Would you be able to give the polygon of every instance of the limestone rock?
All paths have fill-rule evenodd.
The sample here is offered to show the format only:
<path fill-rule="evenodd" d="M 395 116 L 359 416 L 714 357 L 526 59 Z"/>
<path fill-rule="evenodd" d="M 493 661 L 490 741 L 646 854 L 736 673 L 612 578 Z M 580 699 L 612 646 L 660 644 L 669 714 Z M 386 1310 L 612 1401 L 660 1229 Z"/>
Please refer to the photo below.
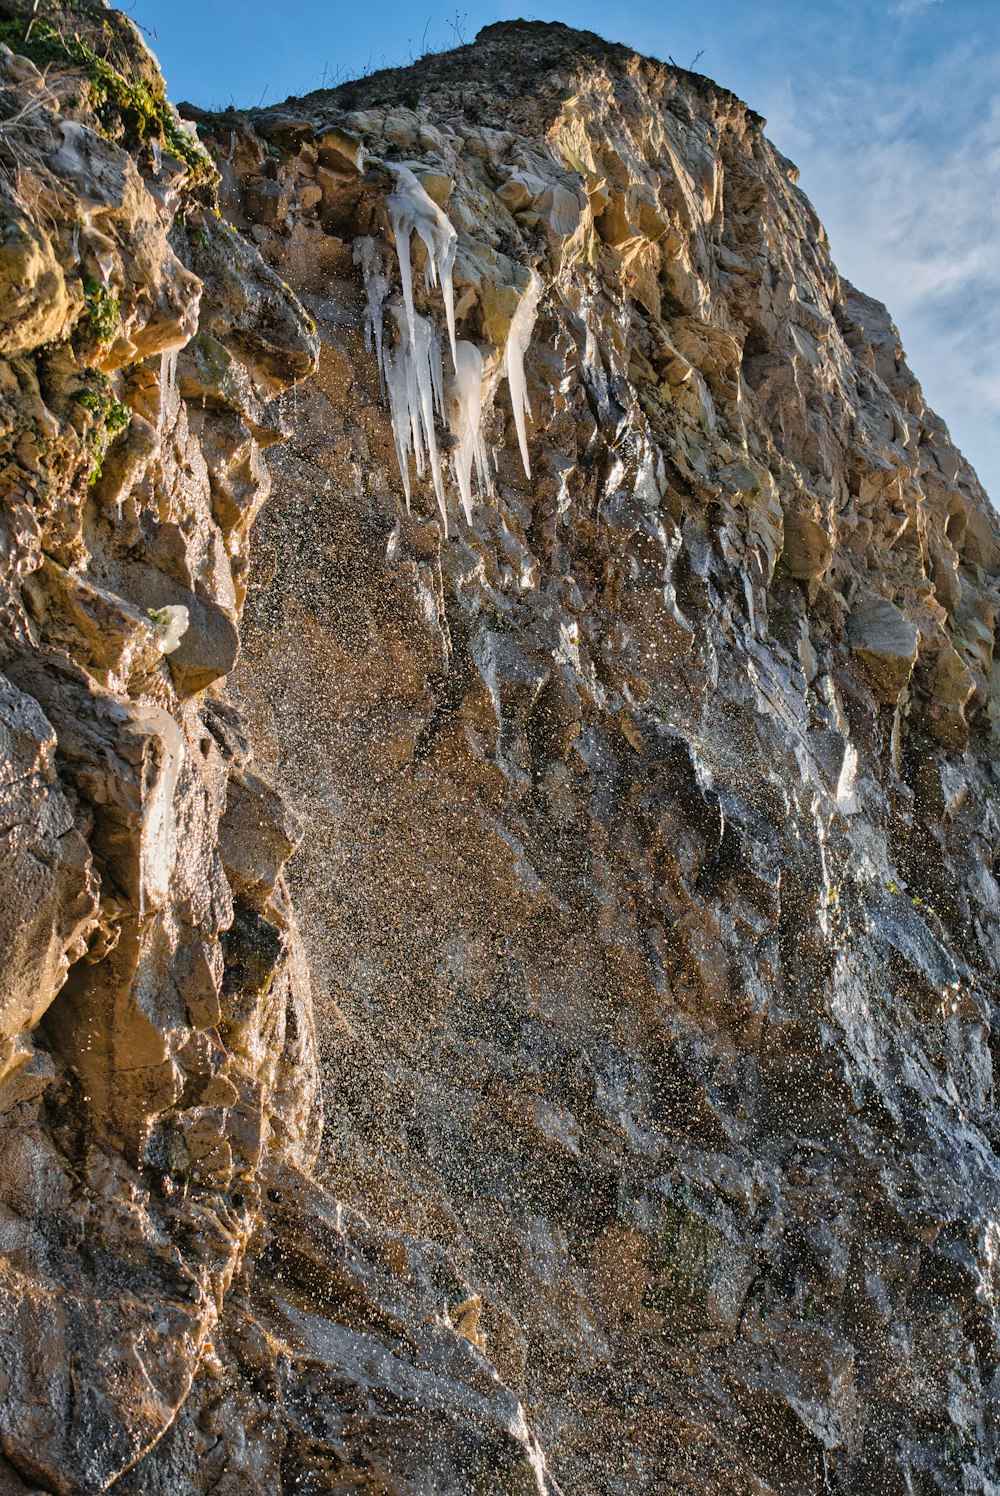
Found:
<path fill-rule="evenodd" d="M 280 1490 L 556 1496 L 996 1490 L 1000 1481 L 996 1114 L 998 889 L 1000 524 L 906 365 L 888 311 L 838 277 L 816 215 L 750 109 L 710 81 L 557 24 L 499 22 L 466 47 L 252 114 L 173 114 L 152 56 L 127 18 L 101 5 L 52 1 L 30 56 L 0 50 L 4 150 L 19 162 L 0 281 L 0 785 L 8 856 L 0 864 L 4 982 L 0 1035 L 0 1493 L 269 1496 Z M 399 370 L 425 379 L 424 463 L 402 490 L 415 416 Z M 108 88 L 98 116 L 74 59 L 94 54 Z M 8 35 L 24 37 L 32 0 L 0 0 Z M 407 285 L 400 197 L 418 224 Z"/>
<path fill-rule="evenodd" d="M 3 866 L 9 894 L 0 913 L 0 942 L 3 954 L 4 990 L 0 1013 L 0 1041 L 5 1043 L 34 1028 L 64 982 L 70 963 L 81 955 L 97 910 L 97 890 L 89 848 L 75 825 L 72 809 L 60 784 L 55 765 L 56 735 L 35 700 L 0 678 L 0 793 L 4 843 Z"/>
<path fill-rule="evenodd" d="M 838 277 L 815 215 L 753 115 L 723 90 L 564 27 L 501 22 L 464 49 L 296 104 L 319 131 L 337 123 L 363 141 L 368 173 L 354 198 L 288 218 L 265 251 L 315 313 L 331 372 L 300 393 L 295 434 L 275 457 L 275 494 L 259 520 L 268 559 L 251 582 L 238 688 L 271 771 L 304 814 L 306 834 L 287 870 L 314 972 L 328 1120 L 317 1168 L 346 1205 L 385 1234 L 385 1255 L 408 1282 L 425 1274 L 456 1329 L 475 1304 L 475 1345 L 523 1400 L 555 1480 L 575 1496 L 914 1487 L 964 1488 L 948 1441 L 990 1406 L 997 1326 L 974 1295 L 999 1177 L 990 1112 L 997 895 L 992 869 L 992 751 L 972 747 L 990 730 L 990 508 L 907 371 L 888 312 Z M 448 179 L 444 209 L 456 231 L 456 332 L 481 350 L 491 486 L 465 521 L 445 462 L 446 542 L 432 485 L 413 473 L 407 510 L 375 363 L 343 321 L 364 316 L 365 288 L 350 252 L 321 284 L 332 241 L 386 243 L 390 300 L 401 291 L 382 204 L 401 150 L 421 177 Z M 520 459 L 508 394 L 506 343 L 533 268 L 543 283 L 525 365 L 531 481 Z M 287 148 L 274 168 L 292 200 L 315 178 L 309 148 Z M 962 1457 L 971 1483 L 997 1480 L 996 1442 L 986 1433 Z M 438 330 L 449 375 L 444 305 L 415 278 L 415 306 Z M 357 1286 L 338 1289 L 344 1322 L 356 1323 Z M 977 1165 L 960 1164 L 969 1127 Z"/>
<path fill-rule="evenodd" d="M 59 336 L 68 318 L 70 305 L 64 276 L 49 242 L 42 229 L 7 201 L 0 201 L 0 342 L 0 352 L 8 358 Z"/>

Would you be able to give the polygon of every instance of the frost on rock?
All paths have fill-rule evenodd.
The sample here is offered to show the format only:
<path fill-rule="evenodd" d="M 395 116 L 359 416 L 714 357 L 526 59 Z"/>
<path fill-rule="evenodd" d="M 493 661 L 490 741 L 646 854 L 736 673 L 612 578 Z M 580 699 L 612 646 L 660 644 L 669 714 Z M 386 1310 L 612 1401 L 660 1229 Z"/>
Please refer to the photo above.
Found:
<path fill-rule="evenodd" d="M 504 369 L 507 378 L 520 450 L 525 473 L 530 479 L 531 473 L 526 431 L 525 415 L 531 415 L 524 375 L 524 357 L 529 346 L 537 315 L 538 304 L 543 288 L 543 282 L 537 271 L 532 269 L 529 282 L 510 324 L 505 350 Z"/>
<path fill-rule="evenodd" d="M 475 467 L 480 497 L 488 487 L 488 469 L 486 449 L 481 430 L 482 412 L 483 359 L 479 349 L 471 342 L 462 340 L 457 343 L 455 354 L 455 373 L 449 384 L 448 425 L 457 440 L 452 454 L 456 481 L 467 521 L 472 523 L 472 502 L 471 481 L 473 466 Z"/>
<path fill-rule="evenodd" d="M 144 904 L 147 899 L 155 906 L 162 904 L 167 897 L 176 844 L 176 827 L 173 804 L 178 777 L 184 756 L 184 736 L 177 722 L 163 708 L 141 703 L 131 712 L 132 726 L 141 733 L 157 739 L 160 747 L 159 771 L 148 795 L 144 795 L 141 848 L 141 891 Z"/>
<path fill-rule="evenodd" d="M 416 232 L 427 250 L 425 281 L 428 291 L 440 282 L 453 358 L 456 346 L 453 280 L 453 270 L 457 247 L 457 234 L 447 216 L 429 197 L 412 169 L 402 164 L 389 166 L 396 178 L 396 190 L 385 198 L 395 238 L 404 301 L 412 341 L 414 313 L 410 248 L 412 233 Z"/>

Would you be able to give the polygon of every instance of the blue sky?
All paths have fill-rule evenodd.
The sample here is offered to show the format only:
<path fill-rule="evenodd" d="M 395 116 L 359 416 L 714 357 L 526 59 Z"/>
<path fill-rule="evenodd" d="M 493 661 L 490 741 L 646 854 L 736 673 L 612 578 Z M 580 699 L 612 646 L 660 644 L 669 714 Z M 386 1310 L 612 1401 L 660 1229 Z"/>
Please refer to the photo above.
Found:
<path fill-rule="evenodd" d="M 770 138 L 801 168 L 801 182 L 827 227 L 840 272 L 888 304 L 929 403 L 942 415 L 995 501 L 1000 502 L 1000 0 L 631 0 L 554 3 L 435 5 L 383 0 L 377 5 L 291 0 L 280 6 L 235 0 L 124 0 L 123 7 L 150 33 L 173 98 L 209 106 L 269 104 L 340 79 L 471 39 L 483 24 L 520 15 L 575 24 L 689 67 L 699 52 L 698 68 L 732 89 L 768 118 Z"/>

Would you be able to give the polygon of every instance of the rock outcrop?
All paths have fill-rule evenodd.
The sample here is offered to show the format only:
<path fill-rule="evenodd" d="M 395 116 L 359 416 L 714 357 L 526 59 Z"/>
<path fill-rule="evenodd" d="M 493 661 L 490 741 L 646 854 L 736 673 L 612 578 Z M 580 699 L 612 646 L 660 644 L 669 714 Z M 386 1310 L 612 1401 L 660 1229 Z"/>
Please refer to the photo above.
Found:
<path fill-rule="evenodd" d="M 908 369 L 887 312 L 838 277 L 816 216 L 751 110 L 715 84 L 558 25 L 500 23 L 460 50 L 258 113 L 175 114 L 137 30 L 100 5 L 0 3 L 0 522 L 3 1001 L 0 1010 L 0 1492 L 268 1495 L 275 1493 L 982 1493 L 1000 1490 L 997 1270 L 1000 1194 L 993 1082 L 1000 938 L 996 621 L 1000 524 Z"/>

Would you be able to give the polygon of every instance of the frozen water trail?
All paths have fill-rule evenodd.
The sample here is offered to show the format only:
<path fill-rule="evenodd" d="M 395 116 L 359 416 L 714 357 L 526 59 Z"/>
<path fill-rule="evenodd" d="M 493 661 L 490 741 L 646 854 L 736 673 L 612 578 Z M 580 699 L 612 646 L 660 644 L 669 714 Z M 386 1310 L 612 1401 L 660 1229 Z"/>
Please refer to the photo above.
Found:
<path fill-rule="evenodd" d="M 524 358 L 530 343 L 537 315 L 537 310 L 543 287 L 543 283 L 537 271 L 532 269 L 530 280 L 511 321 L 506 344 L 504 366 L 507 379 L 521 456 L 526 476 L 530 478 L 531 472 L 526 433 L 525 416 L 531 413 L 524 375 Z"/>
<path fill-rule="evenodd" d="M 148 896 L 154 906 L 162 903 L 167 896 L 176 848 L 176 824 L 174 810 L 174 799 L 178 778 L 184 759 L 185 742 L 181 728 L 165 710 L 156 706 L 140 703 L 132 709 L 132 726 L 142 734 L 158 741 L 160 762 L 153 784 L 144 800 L 141 845 L 141 898 Z"/>
<path fill-rule="evenodd" d="M 158 423 L 158 432 L 162 434 L 173 417 L 175 408 L 176 376 L 178 350 L 161 353 L 160 372 L 160 401 Z"/>

